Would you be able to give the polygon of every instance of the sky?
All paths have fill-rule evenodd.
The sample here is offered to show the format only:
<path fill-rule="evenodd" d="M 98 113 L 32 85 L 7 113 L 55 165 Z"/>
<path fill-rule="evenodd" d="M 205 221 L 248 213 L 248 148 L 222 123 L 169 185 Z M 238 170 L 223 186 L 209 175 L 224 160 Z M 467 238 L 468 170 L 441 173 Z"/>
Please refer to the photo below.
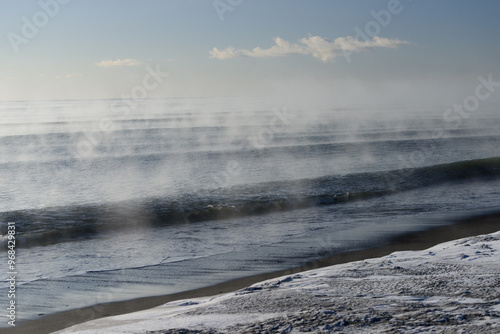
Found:
<path fill-rule="evenodd" d="M 273 95 L 313 97 L 328 97 L 348 102 L 382 100 L 386 102 L 434 100 L 447 103 L 474 91 L 480 75 L 500 81 L 500 19 L 500 2 L 492 0 L 477 1 L 471 0 L 389 0 L 379 1 L 339 0 L 335 1 L 319 0 L 142 0 L 50 0 L 30 1 L 1 0 L 0 16 L 0 100 L 101 99 L 132 95 L 140 97 L 193 97 L 258 96 Z"/>

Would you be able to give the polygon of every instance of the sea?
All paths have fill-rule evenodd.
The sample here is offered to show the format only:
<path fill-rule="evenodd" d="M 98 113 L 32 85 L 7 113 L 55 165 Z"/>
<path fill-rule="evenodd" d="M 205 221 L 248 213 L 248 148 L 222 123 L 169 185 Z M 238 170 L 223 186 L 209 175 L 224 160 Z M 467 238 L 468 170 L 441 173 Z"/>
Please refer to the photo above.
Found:
<path fill-rule="evenodd" d="M 7 327 L 8 304 L 15 299 L 17 322 L 71 309 L 102 303 L 185 291 L 241 277 L 300 266 L 330 255 L 377 246 L 400 234 L 450 224 L 460 216 L 497 211 L 500 207 L 500 104 L 482 102 L 475 111 L 456 113 L 447 105 L 371 105 L 297 104 L 257 97 L 245 98 L 182 98 L 131 100 L 122 99 L 0 102 L 0 231 L 2 243 L 0 267 L 0 308 L 5 315 L 0 327 Z M 9 297 L 12 274 L 15 278 L 15 298 Z M 15 248 L 6 245 L 14 230 Z M 90 320 L 94 316 L 91 309 L 84 316 Z M 14 256 L 14 263 L 9 263 L 9 254 Z"/>

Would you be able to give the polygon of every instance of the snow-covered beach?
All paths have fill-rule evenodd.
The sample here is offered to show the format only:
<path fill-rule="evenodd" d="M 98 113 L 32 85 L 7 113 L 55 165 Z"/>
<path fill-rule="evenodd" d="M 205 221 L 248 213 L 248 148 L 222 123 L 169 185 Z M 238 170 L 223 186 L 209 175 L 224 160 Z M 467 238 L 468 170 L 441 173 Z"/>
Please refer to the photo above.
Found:
<path fill-rule="evenodd" d="M 310 332 L 327 333 L 331 332 L 358 333 L 364 332 L 419 333 L 425 332 L 434 333 L 497 333 L 500 329 L 500 232 L 470 237 L 443 243 L 422 251 L 405 251 L 392 253 L 388 256 L 327 267 L 268 280 L 234 292 L 215 296 L 176 301 L 148 310 L 95 320 L 68 328 L 57 333 L 293 333 Z"/>
<path fill-rule="evenodd" d="M 0 334 L 236 333 L 500 333 L 500 61 L 500 0 L 399 1 L 395 0 L 279 1 L 194 0 L 106 1 L 35 0 L 2 2 L 3 61 L 0 66 L 0 252 L 3 259 L 0 272 Z"/>

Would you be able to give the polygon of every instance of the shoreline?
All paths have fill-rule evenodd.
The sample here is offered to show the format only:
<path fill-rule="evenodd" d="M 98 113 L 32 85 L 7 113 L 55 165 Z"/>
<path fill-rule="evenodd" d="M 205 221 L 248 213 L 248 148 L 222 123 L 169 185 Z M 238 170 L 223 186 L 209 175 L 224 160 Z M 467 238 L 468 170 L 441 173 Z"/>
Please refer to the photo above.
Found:
<path fill-rule="evenodd" d="M 146 297 L 123 301 L 105 303 L 77 309 L 51 314 L 35 320 L 25 320 L 15 327 L 1 329 L 1 333 L 49 333 L 69 327 L 76 324 L 104 317 L 128 313 L 148 309 L 176 300 L 210 296 L 234 291 L 268 279 L 332 265 L 379 257 L 398 251 L 422 250 L 443 242 L 481 234 L 493 233 L 500 230 L 500 211 L 460 219 L 449 225 L 436 227 L 422 231 L 403 234 L 393 238 L 385 245 L 372 248 L 333 255 L 322 259 L 311 261 L 300 267 L 282 270 L 235 279 L 214 285 L 178 293 L 151 297 Z"/>

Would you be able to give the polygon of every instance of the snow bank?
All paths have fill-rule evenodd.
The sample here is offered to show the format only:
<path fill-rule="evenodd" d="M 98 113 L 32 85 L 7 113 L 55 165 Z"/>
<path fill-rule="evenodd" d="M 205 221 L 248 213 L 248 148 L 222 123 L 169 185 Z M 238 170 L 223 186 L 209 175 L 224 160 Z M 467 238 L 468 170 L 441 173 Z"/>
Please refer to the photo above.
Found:
<path fill-rule="evenodd" d="M 385 257 L 333 266 L 269 280 L 235 292 L 212 297 L 177 301 L 149 310 L 100 319 L 74 326 L 57 333 L 199 333 L 253 333 L 257 332 L 286 333 L 316 332 L 323 333 L 335 332 L 352 333 L 380 332 L 407 333 L 496 333 L 500 332 L 500 231 L 492 234 L 466 238 L 441 244 L 423 251 L 396 252 Z"/>

